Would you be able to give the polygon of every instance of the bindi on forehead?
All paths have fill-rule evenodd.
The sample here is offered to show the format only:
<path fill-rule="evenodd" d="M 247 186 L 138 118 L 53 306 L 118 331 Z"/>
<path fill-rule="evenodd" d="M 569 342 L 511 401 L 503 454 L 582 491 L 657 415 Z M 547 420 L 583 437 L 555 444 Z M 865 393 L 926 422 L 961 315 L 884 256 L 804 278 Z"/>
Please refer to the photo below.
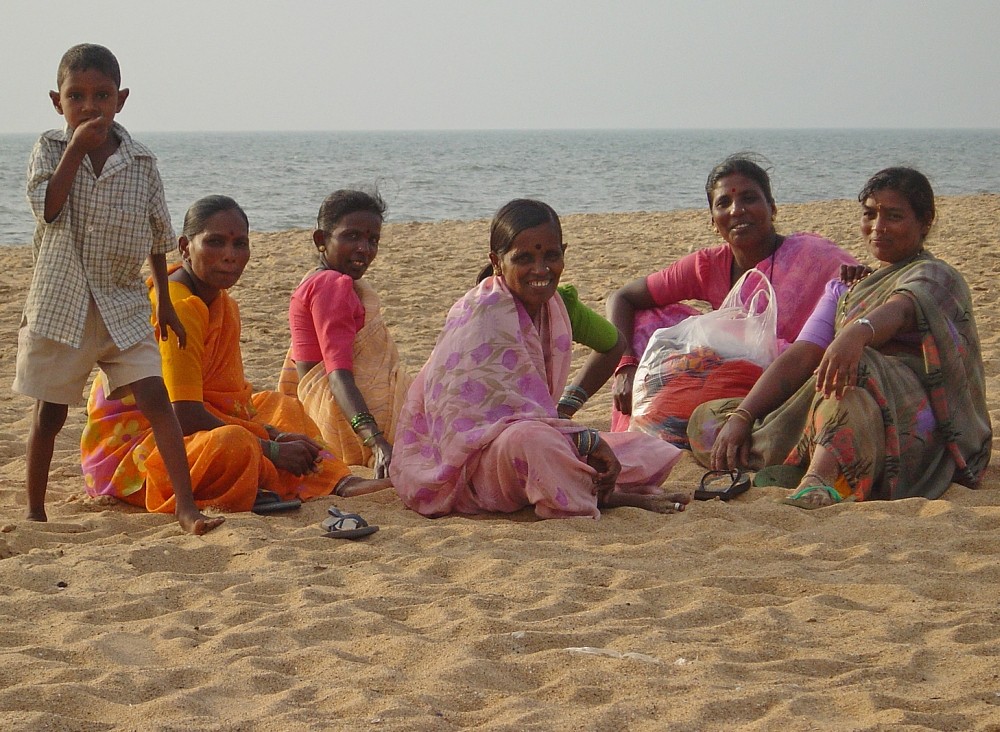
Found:
<path fill-rule="evenodd" d="M 541 251 L 542 249 L 542 245 L 540 244 L 536 244 L 535 247 L 536 251 Z"/>

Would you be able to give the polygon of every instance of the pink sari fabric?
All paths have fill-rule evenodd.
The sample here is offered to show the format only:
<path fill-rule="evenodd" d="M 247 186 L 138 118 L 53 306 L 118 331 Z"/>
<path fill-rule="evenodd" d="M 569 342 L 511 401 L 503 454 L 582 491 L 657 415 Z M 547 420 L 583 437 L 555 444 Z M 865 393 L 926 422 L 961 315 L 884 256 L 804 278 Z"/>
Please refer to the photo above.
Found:
<path fill-rule="evenodd" d="M 539 329 L 500 278 L 490 277 L 470 291 L 452 307 L 433 352 L 409 390 L 399 418 L 390 477 L 405 505 L 426 516 L 492 511 L 511 512 L 532 505 L 541 518 L 600 515 L 593 489 L 594 470 L 577 454 L 570 437 L 583 427 L 557 417 L 556 402 L 569 376 L 572 352 L 570 321 L 560 297 L 551 298 L 540 315 Z M 618 482 L 619 491 L 659 484 L 679 457 L 679 449 L 646 435 L 634 433 L 606 436 L 623 467 Z"/>

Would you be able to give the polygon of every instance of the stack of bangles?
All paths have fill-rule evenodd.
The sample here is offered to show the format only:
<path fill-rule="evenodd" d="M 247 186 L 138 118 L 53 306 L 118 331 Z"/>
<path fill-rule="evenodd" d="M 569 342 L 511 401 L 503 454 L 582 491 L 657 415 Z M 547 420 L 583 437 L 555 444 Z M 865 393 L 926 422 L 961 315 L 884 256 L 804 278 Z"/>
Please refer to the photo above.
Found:
<path fill-rule="evenodd" d="M 369 429 L 372 431 L 362 441 L 362 445 L 366 447 L 370 447 L 378 437 L 385 433 L 378 429 L 377 423 L 373 415 L 369 412 L 359 412 L 350 419 L 350 424 L 355 434 L 359 434 L 362 429 Z"/>
<path fill-rule="evenodd" d="M 637 367 L 641 361 L 635 355 L 623 355 L 620 360 L 616 368 L 613 375 L 616 376 L 625 369 L 631 367 Z"/>
<path fill-rule="evenodd" d="M 600 439 L 599 432 L 594 429 L 587 429 L 573 434 L 572 438 L 579 455 L 584 456 L 591 455 L 600 443 Z"/>
<path fill-rule="evenodd" d="M 261 439 L 262 452 L 264 452 L 266 447 L 266 456 L 272 463 L 276 463 L 279 457 L 279 443 L 275 440 L 269 440 Z"/>
<path fill-rule="evenodd" d="M 742 407 L 738 407 L 728 414 L 727 419 L 735 416 L 746 423 L 747 425 L 752 427 L 756 420 L 750 412 Z"/>
<path fill-rule="evenodd" d="M 567 385 L 557 405 L 557 410 L 571 416 L 581 409 L 589 398 L 589 394 L 579 386 L 575 385 Z"/>
<path fill-rule="evenodd" d="M 275 464 L 280 454 L 279 442 L 289 434 L 281 431 L 277 427 L 265 423 L 264 427 L 269 439 L 261 439 L 262 452 L 266 452 L 268 459 Z"/>

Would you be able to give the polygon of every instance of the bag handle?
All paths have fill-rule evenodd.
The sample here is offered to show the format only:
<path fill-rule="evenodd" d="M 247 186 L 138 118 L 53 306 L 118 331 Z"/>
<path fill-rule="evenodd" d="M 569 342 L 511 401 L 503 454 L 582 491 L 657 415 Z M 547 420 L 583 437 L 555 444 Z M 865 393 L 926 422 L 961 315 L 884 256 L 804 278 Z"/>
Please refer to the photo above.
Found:
<path fill-rule="evenodd" d="M 759 314 L 772 306 L 776 307 L 776 296 L 772 285 L 769 279 L 763 272 L 756 268 L 750 268 L 740 276 L 722 303 L 721 308 L 736 307 L 752 314 Z M 761 282 L 756 287 L 753 294 L 748 302 L 744 303 L 742 296 L 742 289 L 751 274 L 755 274 Z M 758 310 L 760 297 L 766 297 L 767 301 L 763 308 Z"/>

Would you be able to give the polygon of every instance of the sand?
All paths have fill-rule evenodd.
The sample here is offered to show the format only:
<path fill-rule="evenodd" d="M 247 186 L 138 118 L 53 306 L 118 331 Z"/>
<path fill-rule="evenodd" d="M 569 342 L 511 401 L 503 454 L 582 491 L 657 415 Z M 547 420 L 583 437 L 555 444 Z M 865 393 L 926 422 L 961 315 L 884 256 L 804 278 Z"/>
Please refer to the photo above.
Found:
<path fill-rule="evenodd" d="M 619 508 L 595 520 L 538 521 L 530 514 L 429 520 L 405 509 L 391 491 L 335 502 L 381 526 L 379 533 L 359 543 L 322 538 L 319 524 L 332 500 L 319 500 L 283 516 L 230 515 L 224 526 L 203 537 L 184 535 L 172 519 L 85 498 L 77 451 L 84 411 L 75 407 L 59 440 L 49 490 L 47 525 L 23 521 L 24 448 L 30 403 L 4 386 L 0 399 L 6 429 L 0 439 L 0 728 L 6 730 L 459 730 L 1000 730 L 1000 479 L 992 466 L 980 491 L 952 486 L 943 499 L 864 503 L 808 512 L 776 504 L 780 489 L 754 489 L 730 504 L 706 501 L 672 517 Z M 429 353 L 448 307 L 468 287 L 485 259 L 488 223 L 388 224 L 379 258 L 369 273 L 408 368 L 415 372 Z M 568 264 L 563 278 L 600 310 L 611 289 L 716 240 L 705 211 L 565 216 Z M 243 306 L 243 348 L 248 378 L 260 389 L 273 388 L 287 343 L 287 296 L 312 259 L 309 231 L 253 236 L 253 261 L 233 293 Z M 1000 195 L 945 198 L 928 248 L 962 269 L 973 288 L 994 423 L 1000 409 L 998 292 Z M 27 247 L 4 249 L 5 266 L 0 274 L 0 382 L 13 379 L 17 326 L 32 267 Z M 782 206 L 779 231 L 821 231 L 863 258 L 855 201 Z M 605 386 L 578 418 L 602 429 L 609 424 L 610 392 Z M 685 456 L 665 486 L 692 491 L 701 470 Z"/>

